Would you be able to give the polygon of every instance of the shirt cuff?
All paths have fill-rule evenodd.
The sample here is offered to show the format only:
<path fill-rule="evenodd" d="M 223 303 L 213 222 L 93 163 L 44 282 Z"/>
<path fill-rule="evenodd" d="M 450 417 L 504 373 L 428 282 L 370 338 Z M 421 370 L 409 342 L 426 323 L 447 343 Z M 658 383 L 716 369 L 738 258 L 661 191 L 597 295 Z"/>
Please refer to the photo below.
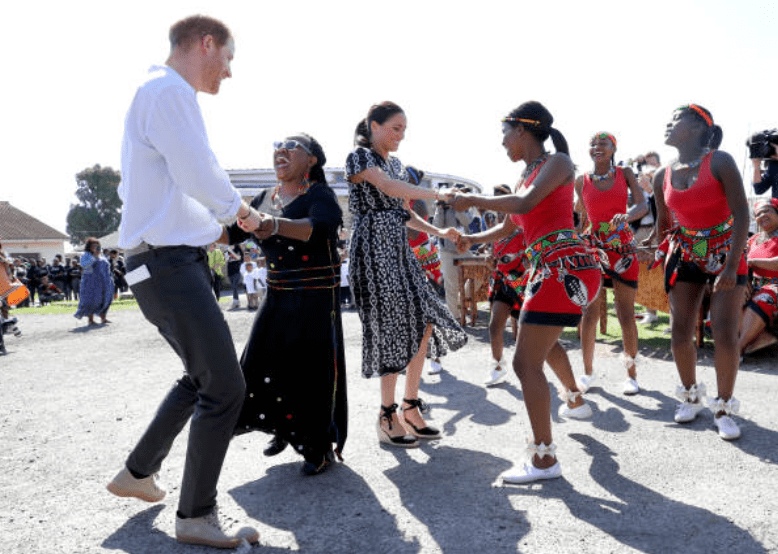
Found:
<path fill-rule="evenodd" d="M 231 225 L 237 221 L 240 208 L 243 201 L 241 195 L 237 190 L 234 190 L 234 197 L 227 210 L 221 214 L 214 214 L 219 222 L 225 225 Z"/>

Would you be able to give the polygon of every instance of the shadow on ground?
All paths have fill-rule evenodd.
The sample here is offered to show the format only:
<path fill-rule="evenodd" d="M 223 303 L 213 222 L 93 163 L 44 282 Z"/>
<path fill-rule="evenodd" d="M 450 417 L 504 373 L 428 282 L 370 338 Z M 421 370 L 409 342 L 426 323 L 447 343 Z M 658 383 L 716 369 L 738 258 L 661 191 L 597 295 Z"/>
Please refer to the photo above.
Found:
<path fill-rule="evenodd" d="M 507 489 L 507 494 L 530 495 L 564 502 L 572 515 L 599 529 L 622 544 L 641 552 L 652 554 L 666 554 L 670 552 L 699 553 L 721 552 L 760 553 L 768 552 L 747 531 L 737 527 L 727 519 L 705 509 L 673 500 L 620 475 L 616 454 L 604 444 L 593 438 L 582 434 L 570 434 L 569 438 L 578 441 L 592 458 L 589 474 L 614 499 L 583 494 L 564 478 L 545 483 L 539 488 L 516 487 Z"/>

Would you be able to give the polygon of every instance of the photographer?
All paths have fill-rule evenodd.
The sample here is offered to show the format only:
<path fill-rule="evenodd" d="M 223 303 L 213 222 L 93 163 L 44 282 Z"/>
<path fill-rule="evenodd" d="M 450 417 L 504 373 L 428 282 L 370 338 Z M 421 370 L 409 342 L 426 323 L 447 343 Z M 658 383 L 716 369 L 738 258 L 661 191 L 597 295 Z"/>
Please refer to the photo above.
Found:
<path fill-rule="evenodd" d="M 753 164 L 753 186 L 756 194 L 762 194 L 770 190 L 772 198 L 778 198 L 778 128 L 759 132 L 751 136 L 747 142 L 749 149 L 749 155 Z"/>

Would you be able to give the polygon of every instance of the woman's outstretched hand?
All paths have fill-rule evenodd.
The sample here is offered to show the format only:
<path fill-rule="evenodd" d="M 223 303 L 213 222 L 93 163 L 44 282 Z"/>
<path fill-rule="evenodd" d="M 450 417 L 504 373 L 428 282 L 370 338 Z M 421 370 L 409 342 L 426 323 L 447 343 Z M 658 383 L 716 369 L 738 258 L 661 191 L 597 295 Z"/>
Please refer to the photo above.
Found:
<path fill-rule="evenodd" d="M 469 194 L 447 193 L 450 197 L 446 202 L 451 208 L 458 212 L 462 212 L 472 207 L 473 203 L 473 196 Z"/>

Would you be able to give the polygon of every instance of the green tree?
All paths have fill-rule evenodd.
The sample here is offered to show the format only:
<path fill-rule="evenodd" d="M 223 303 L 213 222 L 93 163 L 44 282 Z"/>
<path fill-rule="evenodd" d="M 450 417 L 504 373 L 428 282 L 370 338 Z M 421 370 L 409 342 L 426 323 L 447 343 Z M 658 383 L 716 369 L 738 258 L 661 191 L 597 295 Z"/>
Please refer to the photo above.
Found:
<path fill-rule="evenodd" d="M 122 204 L 117 191 L 121 178 L 120 173 L 109 167 L 103 168 L 98 164 L 93 167 L 85 169 L 76 175 L 77 187 L 76 193 L 79 203 L 71 205 L 67 218 L 67 227 L 66 231 L 73 245 L 83 243 L 85 239 L 91 236 L 102 237 L 117 230 L 120 222 Z"/>

